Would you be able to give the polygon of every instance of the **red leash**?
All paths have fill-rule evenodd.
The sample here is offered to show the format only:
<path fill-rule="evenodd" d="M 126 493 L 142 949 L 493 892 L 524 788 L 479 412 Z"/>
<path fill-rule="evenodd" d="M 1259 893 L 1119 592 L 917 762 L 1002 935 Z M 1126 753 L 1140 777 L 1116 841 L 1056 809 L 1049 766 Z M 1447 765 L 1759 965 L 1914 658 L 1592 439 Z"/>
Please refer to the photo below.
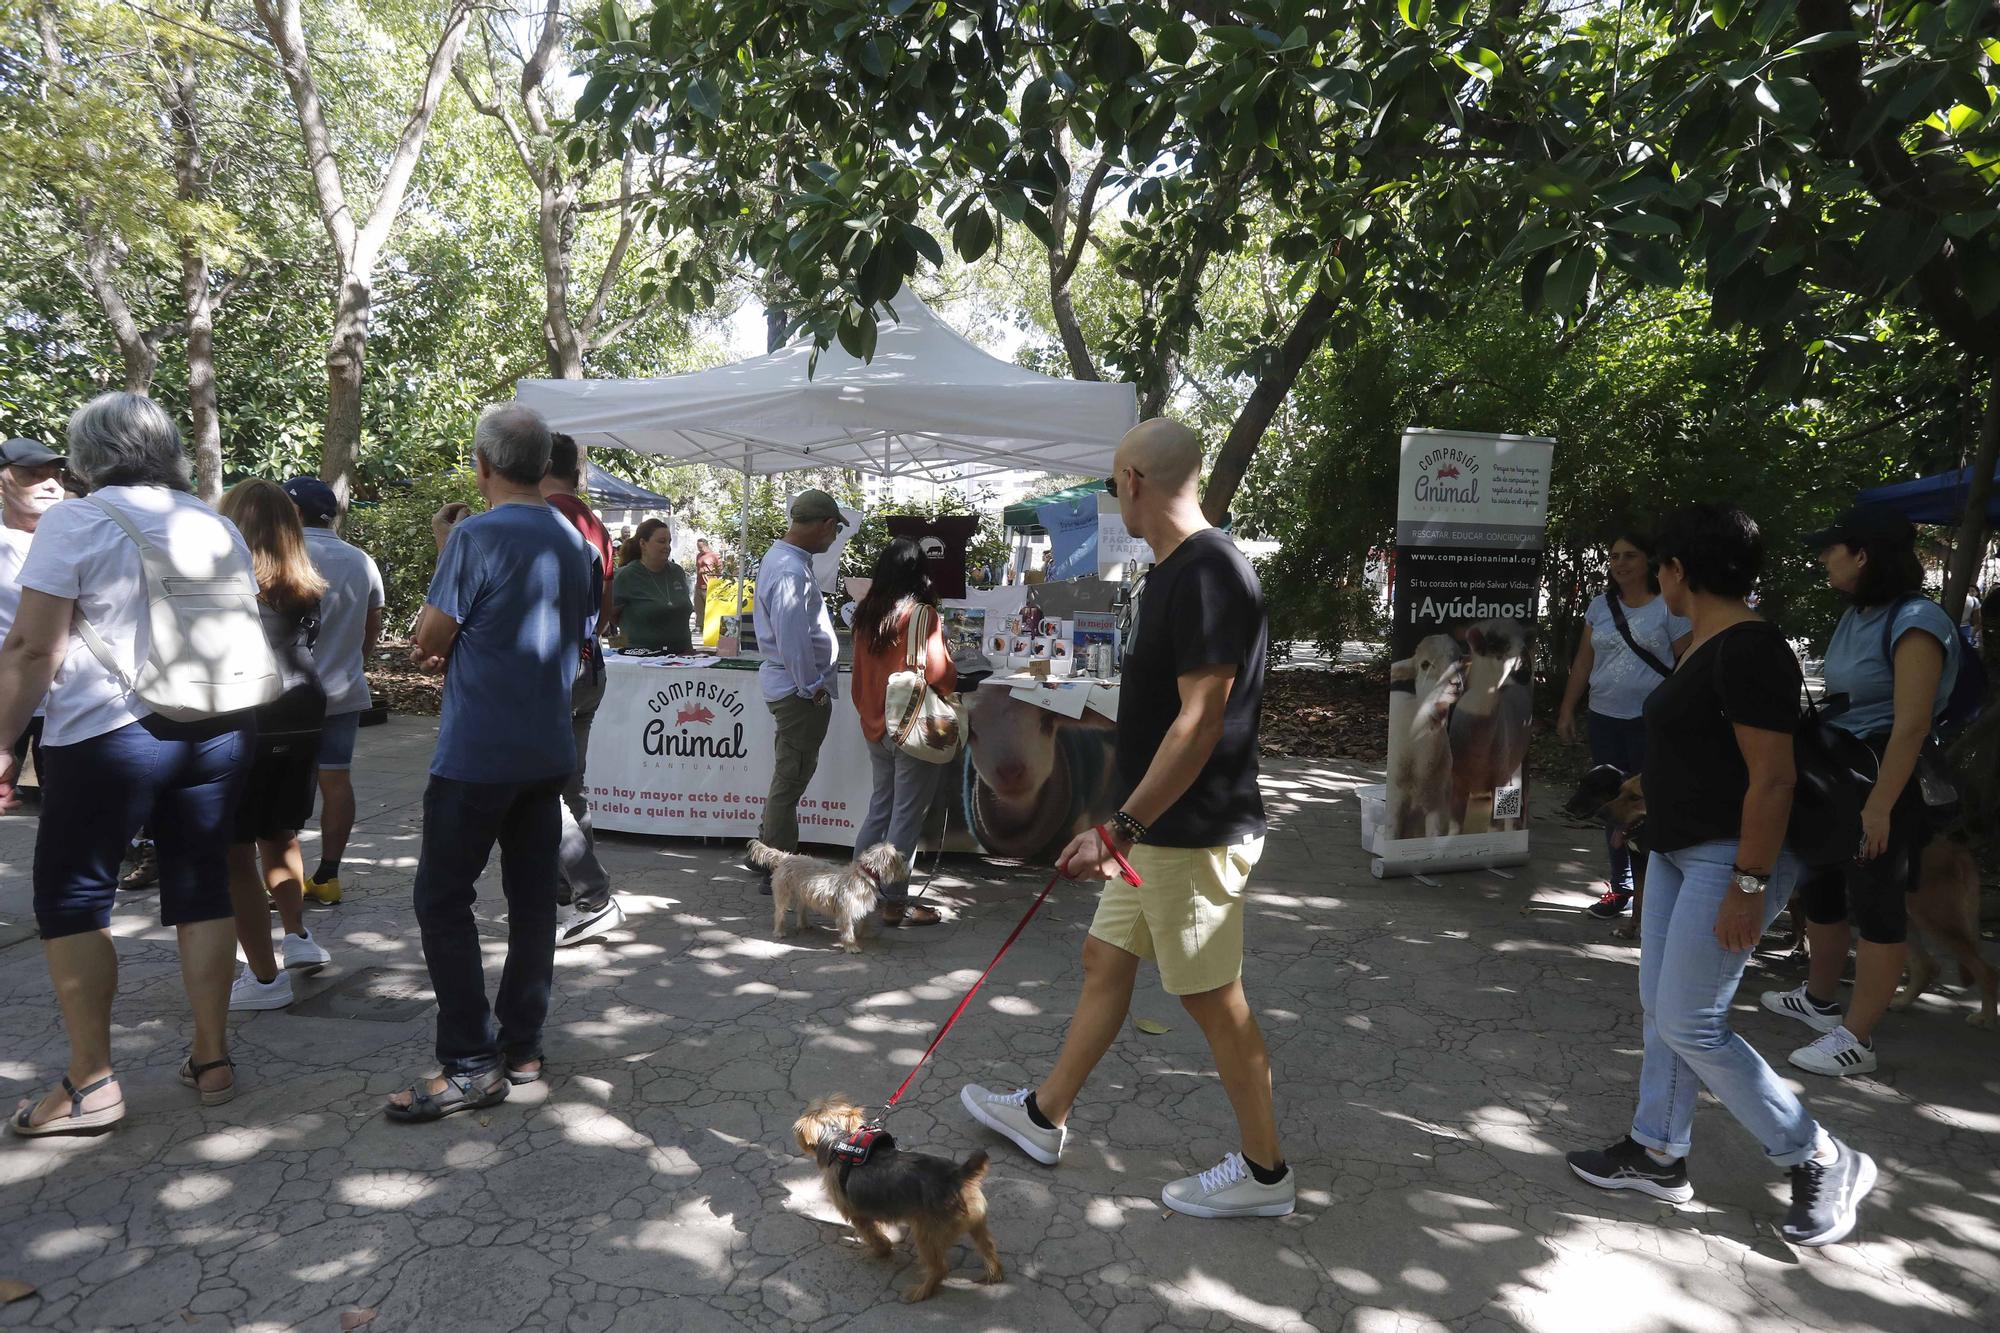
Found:
<path fill-rule="evenodd" d="M 893 1109 L 910 1086 L 919 1072 L 964 1012 L 978 991 L 1020 936 L 1063 875 L 1058 868 L 1002 944 L 990 962 L 934 1036 L 926 1050 L 895 1092 L 883 1106 L 883 1116 Z M 1142 882 L 1136 871 L 1116 849 L 1100 824 L 1097 831 L 1119 866 L 1120 876 L 1133 886 L 1138 887 Z"/>

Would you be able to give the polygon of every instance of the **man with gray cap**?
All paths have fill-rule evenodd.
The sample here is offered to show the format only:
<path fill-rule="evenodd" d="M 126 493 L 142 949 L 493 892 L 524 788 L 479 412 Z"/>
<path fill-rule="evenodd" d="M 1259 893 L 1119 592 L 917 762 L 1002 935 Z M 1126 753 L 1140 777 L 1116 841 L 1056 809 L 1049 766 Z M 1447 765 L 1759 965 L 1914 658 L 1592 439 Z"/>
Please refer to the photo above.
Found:
<path fill-rule="evenodd" d="M 62 479 L 66 460 L 36 440 L 16 437 L 0 445 L 0 641 L 4 641 L 18 610 L 21 592 L 19 574 L 42 514 L 67 497 Z M 18 738 L 6 738 L 18 762 L 33 747 L 39 782 L 42 715 L 39 707 L 25 732 Z"/>
<path fill-rule="evenodd" d="M 789 853 L 798 850 L 797 804 L 813 776 L 830 721 L 837 679 L 835 630 L 813 570 L 813 557 L 830 549 L 846 521 L 834 499 L 824 491 L 809 488 L 791 501 L 787 533 L 772 545 L 759 566 L 752 614 L 758 643 L 765 656 L 759 672 L 762 695 L 776 722 L 773 773 L 758 836 L 765 844 Z"/>
<path fill-rule="evenodd" d="M 320 863 L 303 886 L 307 897 L 328 905 L 341 901 L 340 868 L 357 814 L 350 772 L 361 714 L 371 706 L 372 697 L 365 671 L 367 656 L 380 641 L 385 594 L 379 568 L 368 554 L 337 536 L 333 526 L 340 513 L 334 489 L 314 476 L 294 476 L 283 485 L 302 516 L 307 551 L 327 585 L 320 607 L 320 629 L 313 647 L 315 665 L 328 696 L 317 759 L 321 807 Z"/>

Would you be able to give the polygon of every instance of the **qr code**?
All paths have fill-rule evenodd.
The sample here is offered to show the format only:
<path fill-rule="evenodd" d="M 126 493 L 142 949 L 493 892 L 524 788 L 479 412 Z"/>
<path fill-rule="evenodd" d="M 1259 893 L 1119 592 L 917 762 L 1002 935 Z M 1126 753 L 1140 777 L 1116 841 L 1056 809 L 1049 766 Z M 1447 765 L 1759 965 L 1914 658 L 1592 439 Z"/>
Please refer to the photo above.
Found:
<path fill-rule="evenodd" d="M 1494 791 L 1492 818 L 1496 821 L 1521 818 L 1523 814 L 1523 799 L 1524 785 L 1518 772 L 1507 785 Z"/>

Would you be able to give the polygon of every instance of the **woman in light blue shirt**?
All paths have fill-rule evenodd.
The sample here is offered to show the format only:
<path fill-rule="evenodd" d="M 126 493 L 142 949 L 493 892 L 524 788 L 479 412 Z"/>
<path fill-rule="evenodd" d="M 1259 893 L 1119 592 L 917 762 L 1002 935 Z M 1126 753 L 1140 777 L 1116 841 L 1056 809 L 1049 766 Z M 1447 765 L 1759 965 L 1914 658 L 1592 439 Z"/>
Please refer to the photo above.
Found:
<path fill-rule="evenodd" d="M 1843 514 L 1833 527 L 1809 536 L 1832 586 L 1851 600 L 1828 646 L 1823 669 L 1831 724 L 1864 740 L 1879 759 L 1878 779 L 1863 809 L 1861 846 L 1854 862 L 1819 872 L 1801 886 L 1811 952 L 1809 978 L 1795 990 L 1763 994 L 1764 1007 L 1811 1027 L 1822 1036 L 1790 1056 L 1793 1066 L 1836 1078 L 1876 1069 L 1872 1035 L 1902 977 L 1907 950 L 1906 894 L 1918 888 L 1921 856 L 1933 833 L 1915 773 L 1920 753 L 1950 696 L 1957 674 L 1956 626 L 1926 595 L 1911 522 L 1892 510 L 1869 505 Z M 1859 932 L 1855 985 L 1844 1020 L 1836 1000 L 1851 941 L 1850 922 Z"/>
<path fill-rule="evenodd" d="M 1593 599 L 1586 608 L 1587 631 L 1578 647 L 1558 716 L 1558 733 L 1566 742 L 1576 740 L 1576 713 L 1587 686 L 1586 730 L 1593 765 L 1613 765 L 1629 775 L 1643 771 L 1646 745 L 1643 713 L 1646 700 L 1670 671 L 1689 641 L 1690 622 L 1673 614 L 1659 594 L 1651 538 L 1627 530 L 1612 541 L 1608 551 L 1609 576 L 1605 593 Z M 1634 896 L 1633 867 L 1629 849 L 1608 830 L 1606 834 L 1610 874 L 1606 891 L 1588 911 L 1602 920 L 1625 914 Z"/>

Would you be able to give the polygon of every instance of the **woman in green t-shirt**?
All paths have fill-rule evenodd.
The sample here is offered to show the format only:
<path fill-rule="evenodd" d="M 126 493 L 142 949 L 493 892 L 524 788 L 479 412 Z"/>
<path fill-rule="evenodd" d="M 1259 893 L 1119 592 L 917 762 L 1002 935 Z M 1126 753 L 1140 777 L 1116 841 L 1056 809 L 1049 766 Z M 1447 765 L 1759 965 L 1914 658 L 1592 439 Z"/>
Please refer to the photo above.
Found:
<path fill-rule="evenodd" d="M 692 607 L 687 574 L 670 559 L 671 531 L 665 520 L 646 519 L 621 551 L 621 566 L 615 574 L 611 598 L 629 647 L 659 649 L 682 654 L 691 653 L 690 619 Z"/>

